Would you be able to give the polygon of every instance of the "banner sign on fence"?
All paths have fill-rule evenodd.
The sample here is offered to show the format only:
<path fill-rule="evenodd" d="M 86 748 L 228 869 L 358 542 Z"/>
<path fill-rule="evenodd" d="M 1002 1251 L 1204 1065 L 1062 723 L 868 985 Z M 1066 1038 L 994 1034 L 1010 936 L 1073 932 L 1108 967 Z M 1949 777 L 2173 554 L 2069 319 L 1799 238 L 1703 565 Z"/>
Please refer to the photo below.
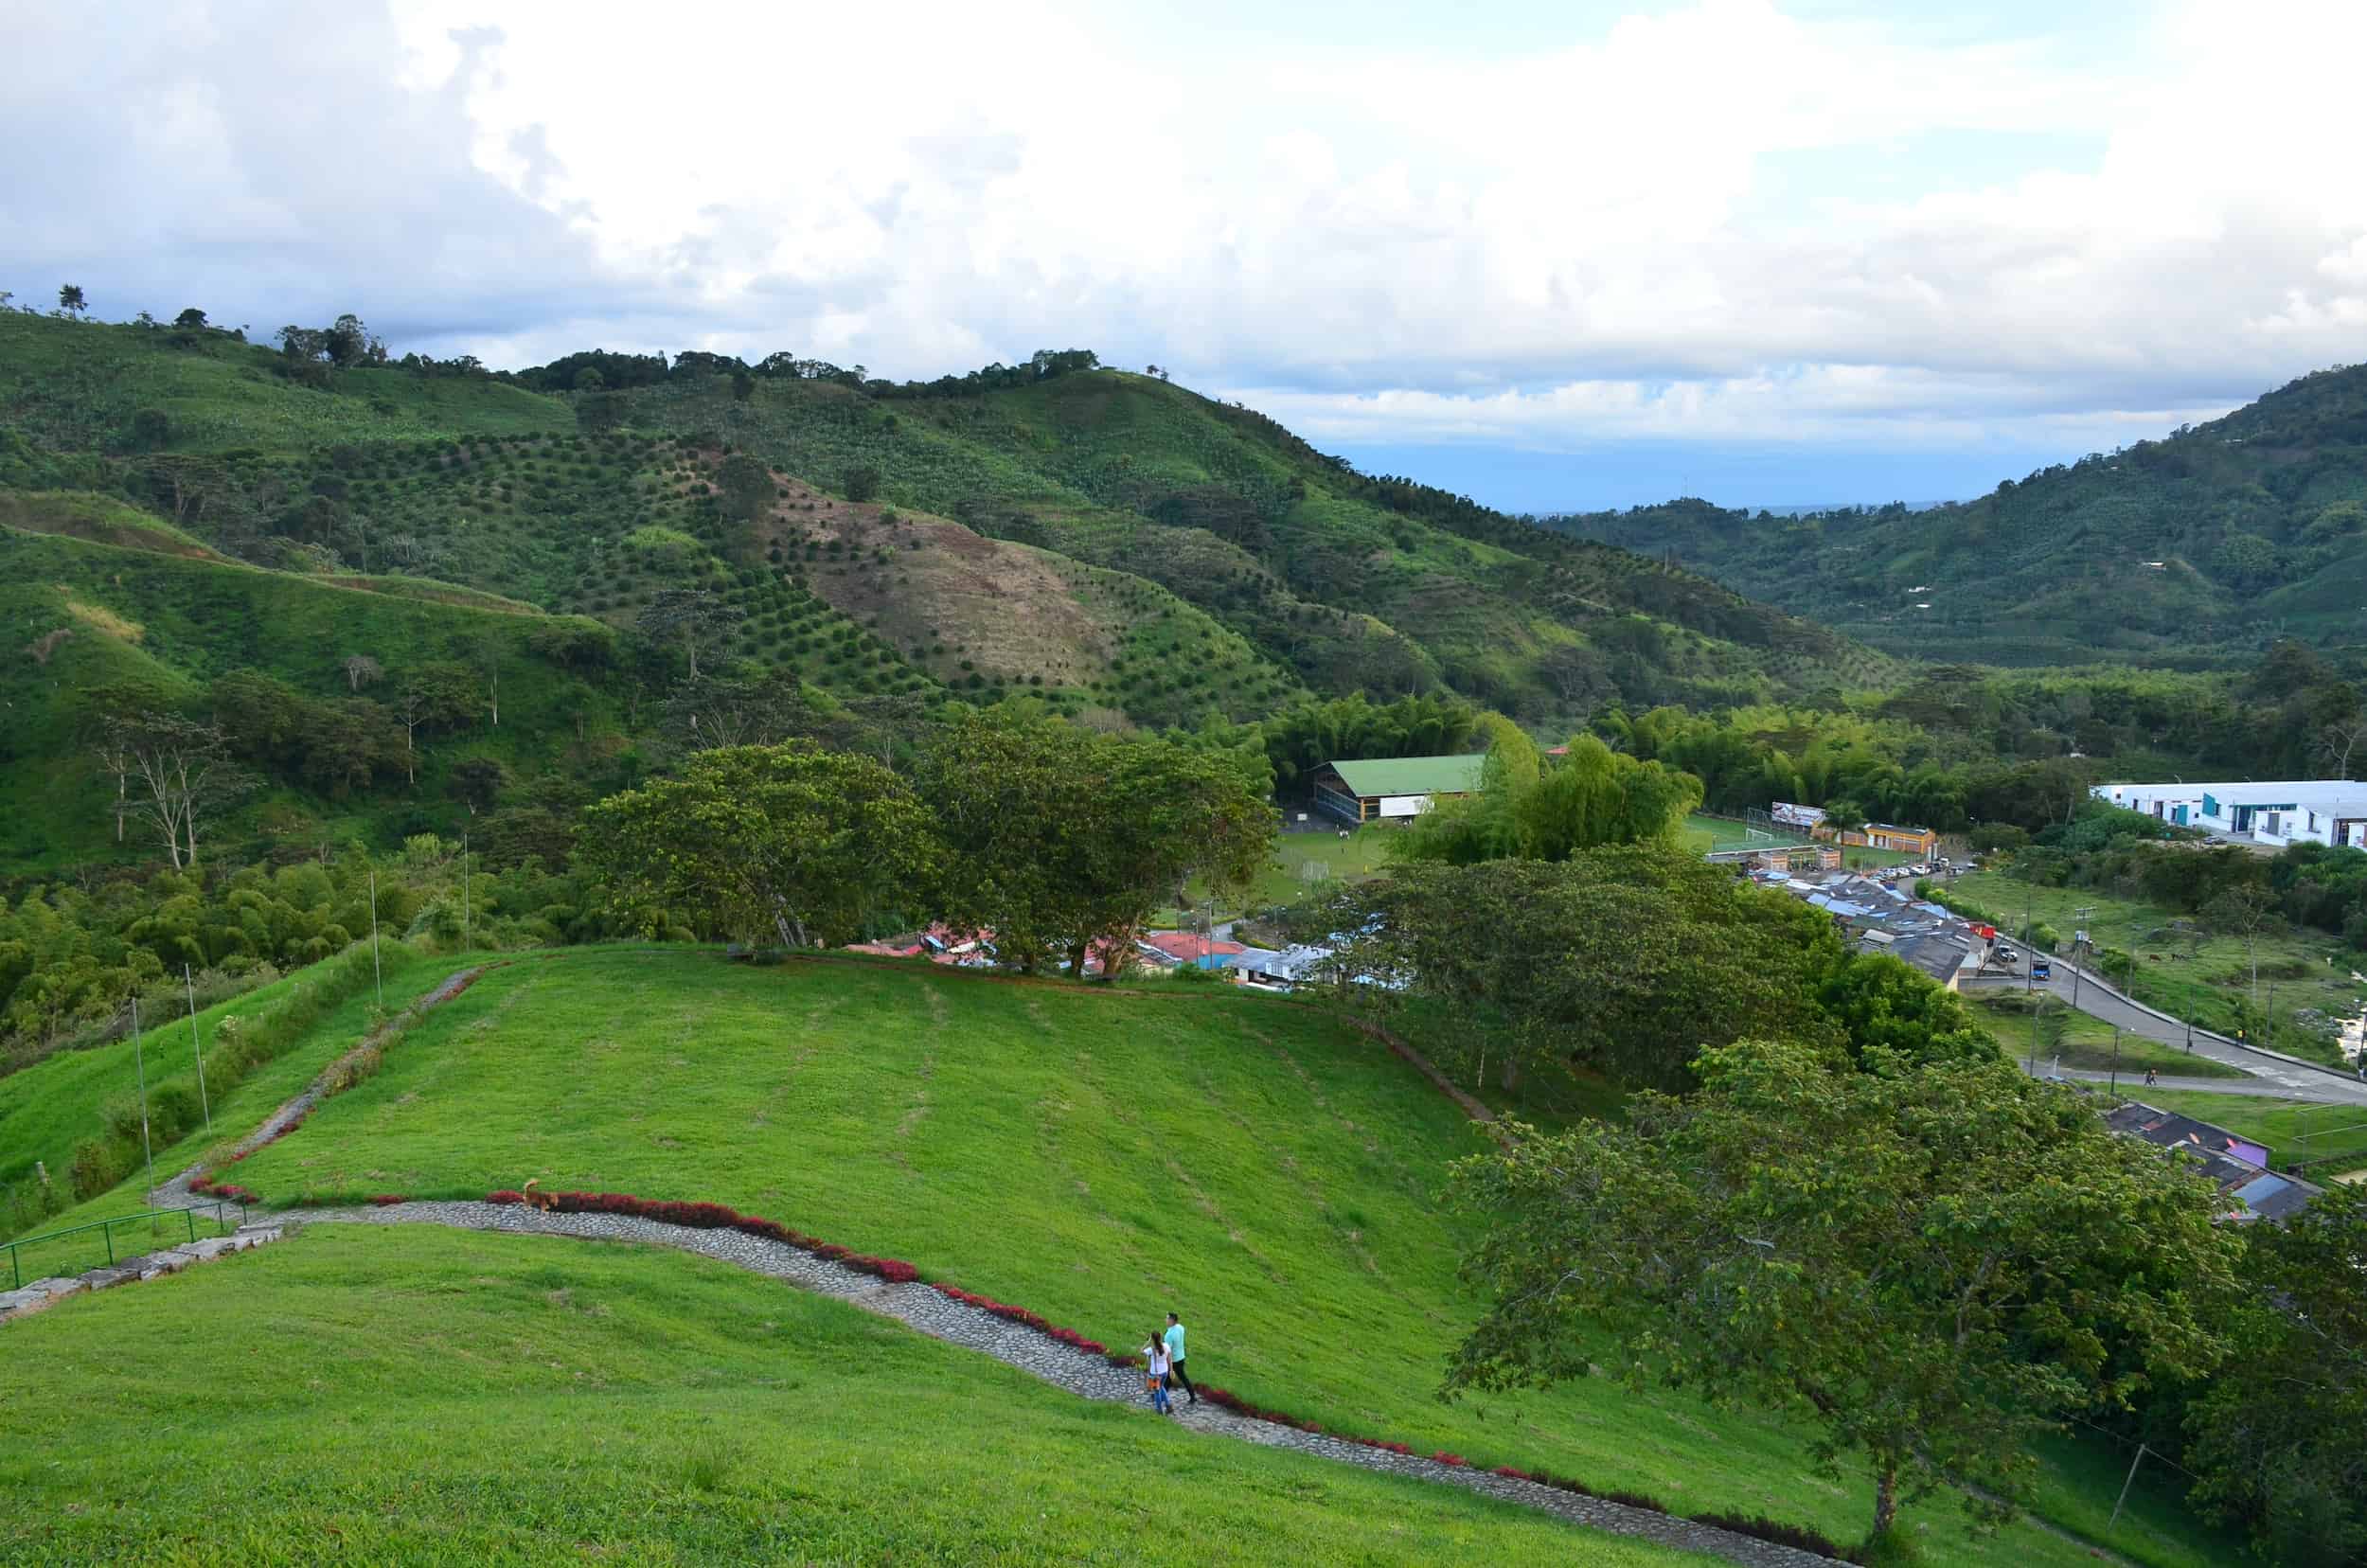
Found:
<path fill-rule="evenodd" d="M 1773 821 L 1789 826 L 1806 829 L 1813 828 L 1824 822 L 1826 814 L 1823 809 L 1779 801 L 1772 804 L 1770 813 Z"/>

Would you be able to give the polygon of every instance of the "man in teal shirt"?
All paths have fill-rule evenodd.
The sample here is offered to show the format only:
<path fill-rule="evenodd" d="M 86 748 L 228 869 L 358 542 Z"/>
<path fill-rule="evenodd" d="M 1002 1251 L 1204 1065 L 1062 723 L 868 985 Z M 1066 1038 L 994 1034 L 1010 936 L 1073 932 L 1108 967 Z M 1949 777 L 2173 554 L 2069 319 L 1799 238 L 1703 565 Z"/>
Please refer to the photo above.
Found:
<path fill-rule="evenodd" d="M 1197 1393 L 1185 1370 L 1185 1330 L 1177 1314 L 1171 1310 L 1167 1315 L 1168 1326 L 1165 1332 L 1164 1340 L 1169 1354 L 1172 1377 L 1183 1385 L 1194 1405 L 1198 1402 Z"/>

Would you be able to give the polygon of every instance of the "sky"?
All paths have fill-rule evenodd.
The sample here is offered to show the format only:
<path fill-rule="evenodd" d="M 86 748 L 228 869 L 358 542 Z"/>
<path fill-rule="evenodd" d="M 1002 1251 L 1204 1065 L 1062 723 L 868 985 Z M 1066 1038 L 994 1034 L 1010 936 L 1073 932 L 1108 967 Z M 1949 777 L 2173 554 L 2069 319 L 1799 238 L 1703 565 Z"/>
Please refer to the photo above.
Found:
<path fill-rule="evenodd" d="M 106 318 L 196 306 L 262 332 L 354 310 L 395 347 L 523 366 L 580 347 L 800 354 L 918 378 L 1074 346 L 1259 409 L 1370 472 L 1402 472 L 1522 511 L 1631 506 L 1691 493 L 1732 505 L 1939 500 L 2216 415 L 2307 370 L 2367 359 L 2367 184 L 2357 169 L 2356 62 L 2367 56 L 2367 7 L 2349 0 L 2184 0 L 1874 6 L 1841 0 L 1445 6 L 1379 0 L 787 5 L 187 0 L 18 9 L 0 65 L 0 289 L 41 302 L 73 280 Z"/>

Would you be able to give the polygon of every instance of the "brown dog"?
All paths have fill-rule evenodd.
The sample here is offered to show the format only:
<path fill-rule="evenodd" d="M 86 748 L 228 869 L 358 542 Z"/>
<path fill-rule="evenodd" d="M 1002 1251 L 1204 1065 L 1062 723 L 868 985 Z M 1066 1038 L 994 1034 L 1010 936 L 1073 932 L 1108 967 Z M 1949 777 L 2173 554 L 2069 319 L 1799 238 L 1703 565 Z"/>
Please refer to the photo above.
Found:
<path fill-rule="evenodd" d="M 555 1212 L 555 1198 L 550 1194 L 539 1191 L 539 1180 L 529 1179 L 522 1188 L 522 1197 L 527 1205 L 545 1213 Z"/>

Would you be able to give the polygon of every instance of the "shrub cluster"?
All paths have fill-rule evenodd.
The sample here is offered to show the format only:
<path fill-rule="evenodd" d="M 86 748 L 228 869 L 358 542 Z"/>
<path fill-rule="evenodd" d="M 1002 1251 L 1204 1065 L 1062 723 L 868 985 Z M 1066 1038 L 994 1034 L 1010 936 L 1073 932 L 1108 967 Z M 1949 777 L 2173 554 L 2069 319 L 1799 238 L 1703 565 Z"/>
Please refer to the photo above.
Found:
<path fill-rule="evenodd" d="M 400 1204 L 408 1201 L 406 1195 L 390 1193 L 371 1195 L 368 1202 L 375 1206 L 386 1207 Z"/>

